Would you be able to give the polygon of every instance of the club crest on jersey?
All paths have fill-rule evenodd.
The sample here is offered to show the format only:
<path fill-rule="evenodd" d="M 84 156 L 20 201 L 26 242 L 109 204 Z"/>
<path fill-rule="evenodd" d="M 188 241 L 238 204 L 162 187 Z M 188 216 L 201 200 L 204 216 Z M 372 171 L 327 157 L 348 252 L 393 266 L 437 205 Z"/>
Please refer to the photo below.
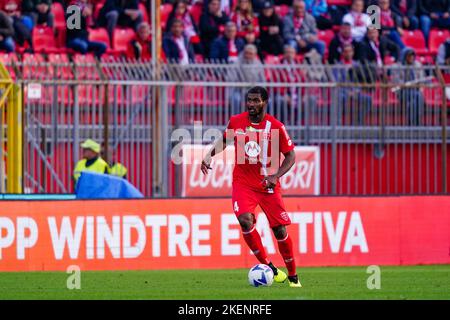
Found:
<path fill-rule="evenodd" d="M 258 143 L 254 141 L 250 141 L 248 142 L 247 142 L 244 148 L 245 148 L 245 152 L 249 157 L 254 158 L 258 156 L 260 154 L 261 150 L 261 149 Z"/>

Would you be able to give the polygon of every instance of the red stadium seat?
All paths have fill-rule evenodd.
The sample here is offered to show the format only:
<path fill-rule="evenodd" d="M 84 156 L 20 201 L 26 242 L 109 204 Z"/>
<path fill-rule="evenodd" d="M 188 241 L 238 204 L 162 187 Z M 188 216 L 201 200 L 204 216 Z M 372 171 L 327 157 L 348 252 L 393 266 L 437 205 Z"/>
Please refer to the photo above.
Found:
<path fill-rule="evenodd" d="M 402 40 L 405 45 L 405 46 L 410 47 L 414 49 L 417 55 L 424 55 L 429 53 L 426 47 L 425 39 L 423 33 L 419 30 L 405 30 L 402 36 Z"/>
<path fill-rule="evenodd" d="M 15 80 L 16 78 L 15 70 L 14 69 L 13 64 L 18 62 L 18 58 L 16 54 L 17 53 L 0 53 L 0 62 L 5 66 L 9 73 L 11 77 L 11 78 Z"/>
<path fill-rule="evenodd" d="M 53 13 L 54 17 L 54 27 L 57 28 L 66 28 L 66 24 L 65 15 L 64 9 L 61 3 L 57 2 L 53 2 L 51 6 L 51 12 Z"/>
<path fill-rule="evenodd" d="M 143 18 L 143 21 L 149 23 L 150 23 L 148 11 L 145 5 L 141 2 L 139 4 L 139 9 L 142 14 Z"/>
<path fill-rule="evenodd" d="M 431 54 L 433 55 L 437 54 L 439 46 L 450 37 L 450 31 L 446 30 L 432 30 L 430 31 L 429 40 L 429 49 Z"/>
<path fill-rule="evenodd" d="M 287 5 L 278 5 L 274 7 L 277 14 L 281 18 L 285 17 L 289 12 L 290 11 L 290 7 Z"/>
<path fill-rule="evenodd" d="M 335 35 L 336 34 L 332 31 L 334 30 L 319 30 L 317 35 L 319 40 L 321 40 L 325 42 L 327 48 L 334 37 Z"/>
<path fill-rule="evenodd" d="M 72 70 L 69 64 L 69 58 L 67 54 L 65 53 L 53 53 L 48 55 L 48 62 L 50 63 L 49 70 L 49 74 L 52 78 L 61 79 L 73 79 L 73 75 Z"/>
<path fill-rule="evenodd" d="M 130 28 L 120 28 L 114 30 L 113 39 L 113 49 L 116 51 L 126 51 L 131 40 L 132 41 L 135 37 L 135 32 Z"/>
<path fill-rule="evenodd" d="M 35 52 L 47 52 L 45 53 L 53 52 L 57 52 L 59 51 L 56 46 L 56 42 L 54 34 L 53 29 L 49 27 L 40 27 L 36 26 L 33 30 L 33 36 L 32 34 L 33 42 L 33 47 Z"/>
<path fill-rule="evenodd" d="M 160 8 L 160 18 L 162 30 L 164 31 L 166 27 L 171 10 L 172 12 L 173 5 L 170 3 L 165 3 L 167 4 L 162 4 Z"/>
<path fill-rule="evenodd" d="M 25 53 L 22 57 L 22 61 L 23 65 L 22 74 L 25 79 L 35 79 L 40 77 L 44 77 L 48 76 L 48 71 L 46 66 L 44 65 L 45 59 L 43 55 L 39 53 L 33 54 L 29 53 Z"/>
<path fill-rule="evenodd" d="M 266 64 L 272 65 L 276 64 L 280 64 L 280 57 L 276 55 L 270 55 L 270 54 L 266 56 L 265 61 Z"/>
<path fill-rule="evenodd" d="M 189 11 L 195 23 L 195 24 L 199 25 L 200 19 L 203 9 L 203 5 L 200 3 L 196 2 L 190 7 Z"/>
<path fill-rule="evenodd" d="M 89 35 L 89 40 L 91 41 L 95 41 L 105 43 L 107 46 L 109 50 L 110 47 L 110 41 L 108 33 L 106 29 L 104 28 L 98 28 L 94 29 L 88 29 Z"/>

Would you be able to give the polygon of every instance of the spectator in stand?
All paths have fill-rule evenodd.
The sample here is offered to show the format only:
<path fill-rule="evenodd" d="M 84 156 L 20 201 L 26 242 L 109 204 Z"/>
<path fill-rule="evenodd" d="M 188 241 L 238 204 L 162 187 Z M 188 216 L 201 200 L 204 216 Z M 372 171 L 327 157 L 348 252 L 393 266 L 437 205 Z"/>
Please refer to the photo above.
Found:
<path fill-rule="evenodd" d="M 164 38 L 162 44 L 165 55 L 169 63 L 177 63 L 183 65 L 191 63 L 195 61 L 195 54 L 192 46 L 187 37 L 184 33 L 184 24 L 182 20 L 174 18 L 176 19 L 172 23 L 170 31 Z"/>
<path fill-rule="evenodd" d="M 246 26 L 252 23 L 253 27 L 253 32 L 255 32 L 256 37 L 259 37 L 259 24 L 258 19 L 254 13 L 252 6 L 251 0 L 238 0 L 238 2 L 234 12 L 231 14 L 230 19 L 232 21 L 236 24 L 237 30 L 237 37 L 245 38 L 245 36 L 248 32 Z"/>
<path fill-rule="evenodd" d="M 380 22 L 381 26 L 382 34 L 387 36 L 400 47 L 400 49 L 406 48 L 401 38 L 402 33 L 403 35 L 403 30 L 400 22 L 401 18 L 395 12 L 390 9 L 390 0 L 378 0 L 378 5 L 380 9 Z"/>
<path fill-rule="evenodd" d="M 359 43 L 355 41 L 352 37 L 352 27 L 347 21 L 340 26 L 339 32 L 335 36 L 330 43 L 329 48 L 328 63 L 333 64 L 339 61 L 341 56 L 344 45 L 351 44 L 355 49 L 355 53 L 359 53 Z M 358 60 L 358 55 L 355 55 L 355 59 Z"/>
<path fill-rule="evenodd" d="M 8 15 L 11 22 L 13 26 L 14 32 L 13 38 L 15 42 L 21 46 L 26 46 L 28 50 L 32 50 L 32 33 L 33 23 L 31 18 L 27 16 L 22 15 L 20 10 L 21 0 L 5 0 L 3 3 L 2 10 Z"/>
<path fill-rule="evenodd" d="M 52 0 L 22 0 L 22 11 L 23 15 L 28 16 L 32 19 L 33 25 L 34 26 L 38 25 L 42 25 L 46 26 L 53 27 L 54 17 L 53 13 L 51 11 Z"/>
<path fill-rule="evenodd" d="M 438 49 L 437 58 L 436 56 L 436 61 L 438 65 L 445 65 L 450 66 L 450 39 L 448 39 L 440 45 Z"/>
<path fill-rule="evenodd" d="M 99 25 L 107 28 L 111 43 L 111 47 L 113 43 L 113 36 L 114 30 L 116 26 L 132 28 L 136 30 L 138 25 L 142 22 L 143 17 L 138 7 L 139 3 L 139 0 L 107 0 L 103 6 L 100 10 L 98 20 L 99 18 Z"/>
<path fill-rule="evenodd" d="M 315 18 L 317 24 L 317 28 L 323 30 L 332 28 L 333 24 L 332 20 L 328 12 L 327 0 L 304 0 L 306 7 L 306 11 L 310 14 Z"/>
<path fill-rule="evenodd" d="M 85 54 L 92 51 L 99 60 L 107 48 L 107 45 L 101 42 L 89 41 L 89 34 L 87 29 L 89 20 L 92 16 L 92 7 L 88 4 L 88 0 L 76 0 L 71 2 L 71 5 L 75 5 L 79 7 L 81 12 L 81 28 L 79 29 L 76 28 L 72 29 L 67 28 L 67 34 L 66 39 L 67 43 L 67 47 L 72 49 L 83 54 Z"/>
<path fill-rule="evenodd" d="M 240 38 L 237 38 L 237 28 L 235 23 L 230 21 L 226 24 L 224 35 L 214 41 L 211 47 L 211 54 L 210 56 L 212 60 L 228 63 L 234 63 L 238 62 L 238 58 L 239 54 L 243 49 L 245 45 L 244 41 Z"/>
<path fill-rule="evenodd" d="M 13 39 L 14 33 L 14 29 L 9 17 L 5 12 L 0 10 L 0 50 L 3 50 L 9 53 L 15 51 L 15 44 Z"/>
<path fill-rule="evenodd" d="M 258 38 L 254 29 L 253 24 L 248 24 L 243 27 L 244 32 L 245 30 L 244 42 L 247 46 L 247 44 L 251 44 L 258 48 L 258 55 L 260 51 L 260 49 L 259 51 L 260 45 L 260 38 Z"/>
<path fill-rule="evenodd" d="M 408 125 L 421 125 L 425 107 L 425 102 L 422 93 L 417 85 L 424 82 L 426 80 L 425 75 L 420 62 L 416 60 L 416 55 L 414 50 L 410 48 L 406 48 L 402 54 L 401 63 L 404 67 L 394 72 L 394 82 L 401 84 L 402 88 L 397 93 L 403 110 L 407 112 Z M 408 87 L 409 84 L 413 87 Z"/>
<path fill-rule="evenodd" d="M 143 22 L 137 27 L 136 39 L 132 40 L 129 44 L 127 51 L 127 57 L 133 59 L 141 60 L 143 61 L 147 61 L 151 59 L 151 30 L 150 26 L 147 22 Z"/>
<path fill-rule="evenodd" d="M 194 21 L 194 20 L 188 10 L 187 0 L 177 0 L 174 4 L 173 8 L 168 18 L 167 27 L 166 25 L 167 30 L 171 30 L 171 25 L 174 19 L 178 19 L 184 21 L 184 34 L 189 40 L 193 45 L 195 53 L 202 54 L 202 50 L 200 42 L 199 31 L 197 26 Z"/>
<path fill-rule="evenodd" d="M 204 52 L 205 58 L 210 58 L 211 46 L 213 42 L 220 34 L 221 30 L 229 20 L 228 16 L 222 11 L 221 12 L 220 1 L 218 0 L 209 0 L 207 7 L 204 7 L 204 11 L 200 19 L 200 29 L 201 41 Z"/>
<path fill-rule="evenodd" d="M 265 80 L 263 65 L 260 60 L 258 56 L 258 51 L 256 46 L 252 44 L 247 44 L 242 51 L 239 56 L 238 61 L 241 66 L 244 66 L 243 73 L 245 77 L 245 81 L 250 82 L 264 82 Z"/>
<path fill-rule="evenodd" d="M 306 12 L 305 2 L 302 0 L 294 0 L 293 7 L 293 12 L 285 17 L 283 23 L 283 37 L 286 43 L 296 48 L 297 52 L 307 52 L 314 48 L 322 57 L 325 50 L 325 43 L 317 39 L 317 31 L 315 18 Z"/>
<path fill-rule="evenodd" d="M 359 45 L 359 59 L 364 62 L 376 64 L 379 67 L 383 65 L 385 57 L 389 55 L 394 57 L 398 61 L 400 54 L 400 48 L 392 41 L 387 37 L 383 35 L 379 36 L 379 31 L 374 27 L 369 27 L 366 37 L 363 40 Z"/>
<path fill-rule="evenodd" d="M 282 28 L 282 22 L 278 15 L 275 13 L 273 1 L 269 0 L 264 2 L 264 6 L 261 13 L 259 17 L 260 35 L 260 43 L 261 51 L 267 54 L 278 55 L 283 52 L 283 40 L 281 36 Z"/>
<path fill-rule="evenodd" d="M 372 100 L 370 95 L 363 91 L 361 87 L 354 86 L 344 87 L 339 92 L 337 102 L 337 125 L 363 125 L 365 122 L 366 116 L 370 113 Z M 336 68 L 333 71 L 336 82 L 343 83 L 353 83 L 351 84 L 367 82 L 366 81 L 365 69 L 354 59 L 355 51 L 351 44 L 345 44 L 343 47 L 341 56 Z M 345 119 L 344 123 L 342 123 L 343 115 Z"/>
<path fill-rule="evenodd" d="M 399 20 L 397 24 L 404 28 L 410 30 L 416 30 L 419 25 L 419 21 L 416 15 L 417 9 L 417 3 L 416 5 L 417 0 L 391 0 L 391 10 L 396 13 Z"/>
<path fill-rule="evenodd" d="M 353 0 L 350 12 L 343 16 L 343 23 L 349 23 L 352 27 L 352 35 L 353 39 L 357 41 L 361 41 L 364 37 L 366 35 L 367 29 L 371 24 L 370 18 L 367 14 L 363 12 L 364 8 L 364 0 Z"/>
<path fill-rule="evenodd" d="M 218 0 L 220 10 L 226 14 L 228 16 L 232 13 L 233 9 L 234 8 L 237 1 L 238 0 Z M 212 0 L 203 0 L 203 4 L 204 8 L 207 8 L 209 4 Z"/>
<path fill-rule="evenodd" d="M 420 23 L 422 31 L 425 37 L 426 43 L 428 43 L 429 34 L 431 27 L 435 27 L 443 29 L 450 29 L 450 0 L 418 0 L 418 11 L 420 15 Z"/>

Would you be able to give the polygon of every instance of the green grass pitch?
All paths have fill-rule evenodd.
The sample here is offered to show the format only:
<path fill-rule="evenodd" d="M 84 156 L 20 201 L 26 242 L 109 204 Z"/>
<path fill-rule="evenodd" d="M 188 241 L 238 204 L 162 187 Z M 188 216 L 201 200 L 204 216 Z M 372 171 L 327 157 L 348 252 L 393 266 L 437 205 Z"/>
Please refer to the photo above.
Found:
<path fill-rule="evenodd" d="M 450 299 L 450 265 L 437 265 L 434 266 L 381 267 L 381 288 L 372 290 L 367 289 L 367 278 L 371 275 L 366 272 L 366 267 L 345 267 L 297 268 L 304 288 L 290 288 L 287 283 L 279 284 L 275 283 L 270 287 L 252 288 L 247 281 L 247 269 L 225 270 L 146 271 L 119 271 L 81 272 L 81 290 L 68 290 L 66 284 L 69 274 L 62 272 L 44 272 L 0 273 L 0 299 L 163 299 L 172 300 L 217 299 L 233 300 L 238 299 L 403 299 Z"/>

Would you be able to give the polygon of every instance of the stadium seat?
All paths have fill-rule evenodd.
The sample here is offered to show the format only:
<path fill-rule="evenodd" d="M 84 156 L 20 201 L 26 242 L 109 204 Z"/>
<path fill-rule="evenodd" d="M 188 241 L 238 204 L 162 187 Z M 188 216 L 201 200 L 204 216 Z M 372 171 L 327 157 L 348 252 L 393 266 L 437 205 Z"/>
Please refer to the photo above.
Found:
<path fill-rule="evenodd" d="M 94 41 L 101 42 L 106 44 L 108 49 L 110 48 L 110 42 L 108 33 L 106 29 L 104 28 L 98 28 L 94 29 L 88 29 L 89 35 L 89 39 L 90 41 Z"/>
<path fill-rule="evenodd" d="M 190 7 L 189 11 L 194 21 L 197 26 L 199 25 L 200 19 L 203 9 L 203 7 L 201 3 L 196 2 Z"/>
<path fill-rule="evenodd" d="M 165 3 L 167 4 L 162 4 L 160 8 L 160 17 L 161 27 L 163 31 L 165 30 L 168 20 L 169 15 L 172 10 L 173 6 L 171 3 Z"/>
<path fill-rule="evenodd" d="M 150 21 L 148 11 L 144 4 L 141 1 L 139 4 L 139 10 L 142 14 L 144 23 L 145 22 L 150 23 Z"/>
<path fill-rule="evenodd" d="M 402 36 L 402 40 L 405 45 L 405 46 L 410 47 L 414 49 L 417 55 L 422 55 L 429 54 L 429 52 L 426 47 L 425 39 L 423 33 L 419 30 L 405 30 Z"/>
<path fill-rule="evenodd" d="M 33 47 L 35 52 L 43 52 L 48 53 L 53 52 L 57 52 L 59 51 L 56 46 L 56 42 L 53 30 L 51 27 L 35 27 L 32 33 L 33 43 Z"/>
<path fill-rule="evenodd" d="M 432 30 L 430 31 L 429 40 L 429 46 L 430 54 L 435 55 L 437 54 L 439 46 L 447 39 L 450 38 L 450 31 L 446 30 Z"/>
<path fill-rule="evenodd" d="M 135 39 L 135 32 L 130 28 L 119 28 L 114 30 L 113 39 L 113 49 L 116 51 L 120 52 L 124 52 L 126 51 L 131 40 Z"/>
<path fill-rule="evenodd" d="M 319 40 L 323 41 L 325 44 L 325 59 L 328 55 L 328 50 L 330 43 L 336 34 L 330 29 L 328 30 L 319 30 L 317 35 Z"/>
<path fill-rule="evenodd" d="M 15 70 L 13 64 L 18 62 L 18 58 L 16 54 L 17 53 L 0 53 L 0 62 L 5 66 L 9 73 L 12 79 L 14 80 L 16 79 L 16 75 Z"/>
<path fill-rule="evenodd" d="M 275 11 L 280 18 L 284 18 L 289 12 L 290 11 L 290 7 L 287 5 L 277 5 L 273 8 L 275 8 Z"/>
<path fill-rule="evenodd" d="M 72 70 L 69 64 L 69 58 L 67 54 L 65 53 L 52 53 L 48 55 L 48 61 L 50 64 L 49 70 L 49 74 L 52 78 L 61 79 L 65 79 L 65 80 L 74 78 Z"/>
<path fill-rule="evenodd" d="M 51 6 L 51 12 L 53 13 L 54 17 L 54 27 L 57 28 L 66 28 L 66 24 L 65 15 L 64 9 L 61 3 L 57 2 L 53 2 Z"/>
<path fill-rule="evenodd" d="M 266 64 L 271 65 L 279 64 L 280 62 L 280 57 L 276 55 L 270 55 L 270 54 L 266 56 L 265 61 Z"/>
<path fill-rule="evenodd" d="M 79 54 L 75 54 L 73 57 L 73 61 L 75 65 L 76 74 L 78 79 L 82 79 L 99 80 L 99 74 L 97 70 L 96 69 L 96 62 L 95 58 L 93 54 L 85 54 L 87 55 Z"/>

